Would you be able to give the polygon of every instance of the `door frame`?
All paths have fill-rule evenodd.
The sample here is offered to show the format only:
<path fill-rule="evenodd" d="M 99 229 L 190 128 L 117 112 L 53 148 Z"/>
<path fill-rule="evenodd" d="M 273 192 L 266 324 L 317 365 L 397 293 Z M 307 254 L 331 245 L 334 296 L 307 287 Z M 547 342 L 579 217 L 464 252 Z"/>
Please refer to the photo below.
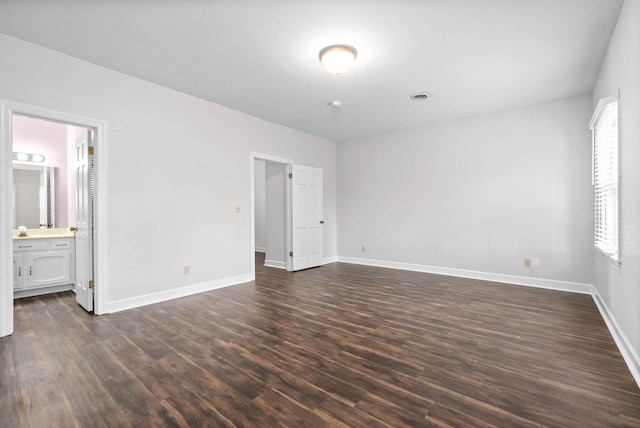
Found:
<path fill-rule="evenodd" d="M 94 222 L 95 273 L 94 314 L 105 314 L 107 309 L 108 284 L 106 272 L 107 262 L 107 121 L 32 105 L 0 99 L 0 211 L 8 214 L 0 217 L 0 337 L 13 334 L 13 312 L 12 257 L 13 253 L 12 232 L 13 217 L 12 202 L 13 185 L 12 166 L 12 149 L 13 143 L 12 116 L 15 114 L 77 126 L 96 129 L 93 144 L 96 152 L 95 159 L 95 202 L 96 206 Z"/>
<path fill-rule="evenodd" d="M 252 281 L 255 280 L 255 185 L 255 161 L 258 160 L 286 165 L 288 171 L 295 162 L 291 159 L 253 152 L 250 152 L 250 226 L 250 277 Z M 285 209 L 286 215 L 286 224 L 285 228 L 286 232 L 285 245 L 286 251 L 285 255 L 291 251 L 291 228 L 292 224 L 291 219 L 291 185 L 290 180 L 286 179 L 285 197 L 286 205 Z M 291 258 L 285 256 L 286 262 L 286 270 L 291 272 L 293 267 Z"/>

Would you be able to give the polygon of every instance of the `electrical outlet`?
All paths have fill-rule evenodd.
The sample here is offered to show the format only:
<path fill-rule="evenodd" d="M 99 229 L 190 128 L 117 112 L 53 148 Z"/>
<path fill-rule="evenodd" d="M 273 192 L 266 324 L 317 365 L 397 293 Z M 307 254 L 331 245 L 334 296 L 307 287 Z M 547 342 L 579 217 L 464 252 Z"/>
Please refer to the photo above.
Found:
<path fill-rule="evenodd" d="M 523 266 L 528 268 L 531 267 L 531 260 L 527 258 L 526 258 L 524 259 L 523 260 Z"/>
<path fill-rule="evenodd" d="M 190 274 L 190 265 L 184 265 L 184 274 Z"/>
<path fill-rule="evenodd" d="M 361 251 L 363 252 L 367 251 L 366 250 L 364 243 L 361 247 Z"/>

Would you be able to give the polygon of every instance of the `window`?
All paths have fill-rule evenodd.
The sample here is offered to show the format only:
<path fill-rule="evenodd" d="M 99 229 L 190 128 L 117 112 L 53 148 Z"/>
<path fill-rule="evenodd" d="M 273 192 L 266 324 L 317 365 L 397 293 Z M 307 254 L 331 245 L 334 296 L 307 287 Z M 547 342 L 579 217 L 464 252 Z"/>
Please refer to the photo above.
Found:
<path fill-rule="evenodd" d="M 594 189 L 595 217 L 594 246 L 614 261 L 619 262 L 619 191 L 618 106 L 618 97 L 602 98 L 598 103 L 590 123 L 592 134 L 593 153 L 592 178 Z"/>

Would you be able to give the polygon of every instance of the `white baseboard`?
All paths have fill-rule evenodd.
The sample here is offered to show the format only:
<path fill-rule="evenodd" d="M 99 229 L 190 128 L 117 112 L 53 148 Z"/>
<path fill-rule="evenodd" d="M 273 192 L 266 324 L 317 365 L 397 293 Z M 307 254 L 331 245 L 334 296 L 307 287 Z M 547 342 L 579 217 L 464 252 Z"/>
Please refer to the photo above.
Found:
<path fill-rule="evenodd" d="M 323 258 L 322 266 L 323 265 L 324 265 L 336 262 L 338 261 L 338 257 L 336 256 L 331 256 L 333 257 L 329 257 Z"/>
<path fill-rule="evenodd" d="M 255 247 L 255 252 L 264 253 L 266 253 L 266 247 Z"/>
<path fill-rule="evenodd" d="M 338 262 L 404 270 L 444 275 L 504 283 L 579 293 L 584 294 L 591 294 L 595 291 L 592 284 L 587 284 L 520 276 L 511 275 L 442 267 L 376 260 L 338 256 Z"/>
<path fill-rule="evenodd" d="M 265 260 L 264 265 L 264 266 L 269 267 L 281 269 L 286 269 L 286 264 L 285 262 L 270 260 Z"/>
<path fill-rule="evenodd" d="M 31 289 L 18 290 L 14 292 L 14 298 L 20 298 L 36 296 L 40 295 L 60 292 L 73 290 L 75 292 L 74 288 L 74 284 L 66 284 L 62 285 Z"/>
<path fill-rule="evenodd" d="M 602 316 L 631 373 L 638 386 L 640 387 L 640 358 L 628 339 L 622 330 L 619 326 L 612 313 L 595 288 L 592 297 Z"/>
<path fill-rule="evenodd" d="M 281 269 L 286 269 L 286 262 L 275 261 L 271 260 L 265 260 L 264 265 L 264 266 L 269 267 Z M 333 263 L 338 261 L 337 255 L 332 257 L 323 258 L 322 265 Z"/>
<path fill-rule="evenodd" d="M 188 296 L 217 289 L 252 281 L 249 274 L 248 274 L 206 282 L 168 290 L 120 300 L 109 302 L 107 308 L 107 313 L 112 313 L 143 306 Z"/>

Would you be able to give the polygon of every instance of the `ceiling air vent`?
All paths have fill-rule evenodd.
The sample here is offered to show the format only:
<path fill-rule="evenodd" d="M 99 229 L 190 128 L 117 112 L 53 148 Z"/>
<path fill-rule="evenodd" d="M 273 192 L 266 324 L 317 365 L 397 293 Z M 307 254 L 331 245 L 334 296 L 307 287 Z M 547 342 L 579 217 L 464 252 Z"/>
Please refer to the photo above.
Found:
<path fill-rule="evenodd" d="M 423 101 L 428 99 L 429 97 L 430 99 L 430 94 L 425 92 L 421 92 L 421 93 L 412 94 L 410 98 L 414 101 Z"/>

